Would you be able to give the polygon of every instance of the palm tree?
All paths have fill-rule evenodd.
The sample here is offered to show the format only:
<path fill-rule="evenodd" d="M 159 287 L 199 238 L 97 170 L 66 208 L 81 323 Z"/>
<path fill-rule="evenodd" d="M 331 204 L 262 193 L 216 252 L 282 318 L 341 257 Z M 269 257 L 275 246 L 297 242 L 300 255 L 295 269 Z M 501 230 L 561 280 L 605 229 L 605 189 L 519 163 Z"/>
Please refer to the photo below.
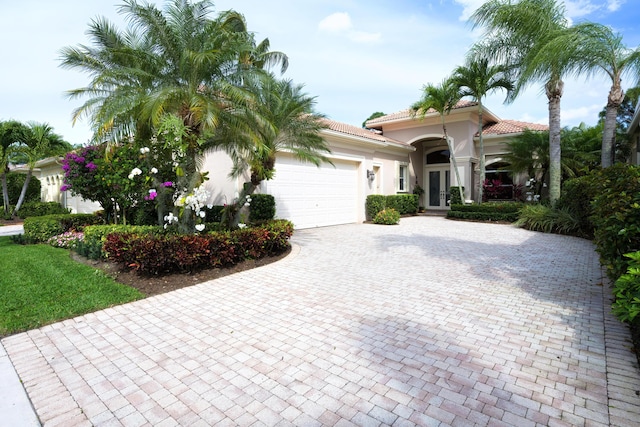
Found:
<path fill-rule="evenodd" d="M 640 46 L 630 50 L 624 45 L 621 35 L 613 32 L 609 27 L 597 23 L 585 22 L 563 30 L 547 42 L 544 47 L 536 56 L 535 61 L 548 62 L 552 56 L 557 61 L 562 61 L 569 70 L 577 75 L 586 75 L 590 77 L 596 75 L 606 75 L 611 81 L 611 87 L 607 100 L 602 141 L 601 162 L 602 167 L 610 167 L 613 162 L 613 150 L 615 143 L 618 110 L 624 99 L 624 93 L 621 85 L 622 77 L 626 75 L 640 82 Z"/>
<path fill-rule="evenodd" d="M 26 140 L 28 132 L 28 128 L 23 124 L 14 120 L 0 123 L 0 179 L 2 184 L 3 202 L 4 213 L 9 214 L 9 200 L 6 176 L 10 162 L 15 153 L 17 145 Z"/>
<path fill-rule="evenodd" d="M 489 0 L 477 9 L 471 17 L 474 27 L 485 27 L 486 31 L 484 41 L 474 46 L 472 50 L 475 55 L 487 57 L 498 63 L 504 64 L 517 79 L 516 87 L 510 99 L 514 99 L 522 89 L 532 82 L 542 80 L 549 104 L 550 198 L 553 203 L 560 197 L 561 171 L 561 142 L 560 103 L 564 87 L 563 76 L 567 71 L 567 63 L 559 61 L 557 57 L 549 55 L 544 62 L 537 55 L 551 39 L 568 27 L 564 6 L 556 0 Z"/>
<path fill-rule="evenodd" d="M 28 167 L 26 177 L 18 200 L 11 215 L 13 217 L 20 209 L 24 201 L 29 183 L 31 179 L 37 161 L 55 154 L 62 154 L 71 150 L 71 145 L 63 140 L 62 137 L 54 133 L 52 127 L 45 123 L 29 122 L 27 135 L 22 143 L 16 147 L 15 155 L 23 161 Z"/>
<path fill-rule="evenodd" d="M 501 65 L 490 65 L 488 59 L 482 58 L 478 60 L 471 60 L 464 66 L 457 67 L 454 71 L 453 77 L 455 84 L 462 90 L 462 96 L 469 96 L 478 103 L 478 123 L 480 170 L 480 181 L 478 203 L 482 203 L 483 195 L 483 184 L 485 180 L 485 164 L 483 134 L 483 108 L 482 99 L 487 95 L 499 89 L 503 89 L 509 92 L 514 88 L 512 81 L 506 77 L 507 68 Z"/>
<path fill-rule="evenodd" d="M 72 99 L 89 97 L 84 104 L 74 111 L 74 121 L 82 117 L 89 117 L 97 140 L 110 139 L 119 140 L 134 134 L 139 138 L 148 139 L 167 114 L 177 115 L 187 128 L 187 157 L 192 158 L 188 172 L 195 173 L 197 166 L 197 157 L 202 154 L 199 145 L 204 137 L 218 128 L 227 110 L 246 101 L 246 94 L 237 87 L 243 76 L 254 69 L 239 65 L 239 53 L 252 51 L 251 38 L 241 15 L 231 11 L 219 14 L 216 19 L 207 18 L 213 6 L 209 0 L 192 3 L 185 0 L 174 0 L 162 11 L 147 3 L 140 4 L 135 0 L 125 0 L 118 12 L 126 16 L 130 24 L 128 31 L 120 31 L 103 18 L 93 19 L 88 28 L 94 46 L 67 47 L 62 50 L 62 67 L 86 71 L 92 78 L 88 86 L 69 91 L 68 96 Z"/>
<path fill-rule="evenodd" d="M 418 117 L 422 120 L 430 112 L 435 111 L 439 114 L 441 119 L 444 137 L 447 143 L 453 165 L 461 201 L 465 200 L 456 160 L 454 149 L 448 136 L 446 127 L 445 118 L 460 100 L 462 95 L 455 81 L 451 77 L 446 79 L 438 86 L 428 84 L 423 87 L 423 94 L 421 100 L 413 104 L 410 109 L 413 117 Z"/>
<path fill-rule="evenodd" d="M 216 143 L 227 151 L 233 160 L 234 166 L 231 174 L 236 177 L 250 169 L 250 182 L 246 183 L 236 203 L 227 206 L 234 211 L 227 215 L 227 227 L 234 228 L 239 220 L 239 209 L 245 202 L 246 197 L 252 194 L 262 181 L 273 179 L 275 172 L 276 153 L 284 151 L 289 152 L 300 161 L 312 163 L 318 166 L 322 163 L 331 161 L 324 155 L 331 152 L 326 142 L 319 133 L 328 126 L 324 120 L 324 116 L 314 111 L 315 99 L 303 92 L 303 86 L 295 84 L 290 80 L 280 80 L 271 74 L 264 74 L 261 78 L 248 82 L 246 87 L 253 97 L 250 107 L 243 110 L 240 118 L 245 124 L 245 134 L 232 145 L 224 144 L 228 137 L 223 133 L 219 133 Z"/>

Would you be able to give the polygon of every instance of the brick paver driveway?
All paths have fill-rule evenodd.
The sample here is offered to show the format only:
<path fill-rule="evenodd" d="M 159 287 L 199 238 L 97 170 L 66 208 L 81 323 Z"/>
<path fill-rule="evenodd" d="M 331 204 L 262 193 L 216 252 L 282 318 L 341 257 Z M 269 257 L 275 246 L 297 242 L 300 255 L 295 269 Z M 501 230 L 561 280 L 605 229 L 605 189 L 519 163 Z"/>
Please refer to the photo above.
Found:
<path fill-rule="evenodd" d="M 91 314 L 2 340 L 43 423 L 53 425 L 240 425 L 338 425 L 434 425 L 636 425 L 640 418 L 638 372 L 628 344 L 628 331 L 610 317 L 598 261 L 590 242 L 575 238 L 530 232 L 509 226 L 448 221 L 442 218 L 416 217 L 402 219 L 400 226 L 348 225 L 296 232 L 293 253 L 281 262 L 152 298 Z"/>

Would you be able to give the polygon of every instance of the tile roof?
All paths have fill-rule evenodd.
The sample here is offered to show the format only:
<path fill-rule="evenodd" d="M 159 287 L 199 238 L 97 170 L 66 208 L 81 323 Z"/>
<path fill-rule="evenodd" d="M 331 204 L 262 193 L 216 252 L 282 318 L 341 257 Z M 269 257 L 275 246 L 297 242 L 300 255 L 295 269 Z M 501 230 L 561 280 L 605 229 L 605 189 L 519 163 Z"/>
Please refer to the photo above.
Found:
<path fill-rule="evenodd" d="M 367 126 L 373 126 L 381 124 L 392 121 L 403 119 L 408 119 L 412 117 L 411 111 L 410 109 L 407 109 L 394 113 L 389 114 L 378 118 L 367 121 Z M 477 103 L 472 101 L 464 100 L 460 100 L 453 109 L 458 109 L 477 105 Z M 432 113 L 437 113 L 434 109 L 427 110 L 427 114 Z"/>
<path fill-rule="evenodd" d="M 548 130 L 548 126 L 543 124 L 532 123 L 513 120 L 501 120 L 501 121 L 487 125 L 483 129 L 483 135 L 497 135 L 518 133 L 522 133 L 526 129 L 534 131 L 544 131 Z M 474 136 L 478 136 L 477 132 Z"/>
<path fill-rule="evenodd" d="M 328 119 L 324 119 L 324 122 L 328 125 L 328 129 L 337 132 L 372 140 L 381 143 L 389 143 L 403 146 L 410 147 L 410 144 L 386 137 L 374 131 L 340 122 Z"/>

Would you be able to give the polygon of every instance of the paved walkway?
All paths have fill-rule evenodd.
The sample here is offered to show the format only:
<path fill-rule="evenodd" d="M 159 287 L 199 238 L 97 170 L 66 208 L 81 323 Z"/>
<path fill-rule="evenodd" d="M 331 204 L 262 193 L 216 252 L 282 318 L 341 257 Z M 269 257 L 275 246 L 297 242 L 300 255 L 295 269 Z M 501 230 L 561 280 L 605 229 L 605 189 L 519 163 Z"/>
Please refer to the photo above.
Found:
<path fill-rule="evenodd" d="M 293 425 L 300 426 L 458 425 L 523 426 L 636 426 L 640 417 L 640 375 L 630 348 L 628 330 L 609 315 L 609 290 L 602 286 L 601 272 L 591 242 L 575 238 L 530 232 L 509 226 L 447 221 L 436 217 L 403 218 L 399 226 L 349 225 L 296 232 L 292 254 L 278 263 L 8 337 L 2 341 L 43 424 L 53 426 Z"/>

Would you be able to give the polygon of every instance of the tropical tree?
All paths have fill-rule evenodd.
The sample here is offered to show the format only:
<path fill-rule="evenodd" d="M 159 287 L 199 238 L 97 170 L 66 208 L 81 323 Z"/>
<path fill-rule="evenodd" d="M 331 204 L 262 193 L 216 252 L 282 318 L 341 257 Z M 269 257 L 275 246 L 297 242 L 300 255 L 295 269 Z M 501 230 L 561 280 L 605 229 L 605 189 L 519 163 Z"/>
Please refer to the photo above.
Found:
<path fill-rule="evenodd" d="M 27 174 L 18 200 L 11 215 L 13 217 L 20 209 L 24 201 L 29 183 L 31 179 L 37 161 L 53 155 L 59 155 L 71 150 L 71 145 L 63 140 L 61 136 L 54 133 L 52 127 L 46 123 L 28 122 L 28 128 L 24 140 L 15 148 L 15 155 L 20 163 L 26 164 L 27 168 Z"/>
<path fill-rule="evenodd" d="M 330 161 L 326 154 L 331 153 L 327 143 L 319 132 L 328 127 L 323 115 L 315 112 L 315 97 L 310 96 L 303 91 L 303 85 L 295 84 L 290 80 L 281 80 L 270 74 L 264 74 L 259 78 L 247 83 L 245 87 L 251 94 L 252 100 L 250 106 L 242 111 L 240 118 L 245 124 L 245 131 L 233 146 L 223 145 L 228 136 L 221 132 L 216 138 L 233 160 L 234 167 L 230 175 L 237 177 L 249 169 L 250 181 L 245 184 L 242 192 L 234 203 L 227 205 L 227 210 L 224 214 L 228 228 L 234 228 L 238 223 L 240 209 L 262 181 L 272 179 L 275 175 L 276 154 L 283 151 L 291 153 L 296 159 L 317 165 Z"/>
<path fill-rule="evenodd" d="M 445 118 L 460 100 L 462 95 L 456 82 L 451 78 L 444 79 L 440 85 L 427 84 L 423 88 L 423 93 L 422 98 L 410 107 L 412 116 L 422 119 L 429 113 L 435 111 L 440 115 L 443 131 L 444 138 L 447 143 L 456 178 L 458 188 L 460 196 L 460 200 L 465 200 L 454 150 L 447 133 Z"/>
<path fill-rule="evenodd" d="M 0 180 L 2 184 L 3 202 L 4 215 L 9 215 L 9 199 L 6 176 L 9 170 L 9 165 L 13 156 L 14 156 L 17 145 L 27 139 L 28 129 L 25 125 L 15 120 L 0 122 Z"/>
<path fill-rule="evenodd" d="M 563 4 L 556 0 L 489 0 L 477 9 L 471 17 L 474 27 L 484 27 L 486 31 L 483 41 L 471 48 L 474 56 L 491 58 L 496 63 L 502 64 L 508 68 L 516 80 L 516 86 L 510 99 L 514 99 L 529 83 L 543 81 L 548 103 L 549 115 L 550 179 L 549 192 L 551 201 L 555 202 L 560 197 L 561 171 L 561 136 L 560 103 L 564 87 L 563 77 L 567 72 L 568 61 L 560 61 L 553 55 L 538 56 L 539 52 L 555 37 L 569 25 Z"/>
<path fill-rule="evenodd" d="M 453 79 L 456 85 L 460 88 L 462 96 L 470 96 L 478 105 L 478 124 L 479 146 L 480 168 L 480 181 L 478 202 L 482 204 L 483 194 L 483 184 L 485 180 L 485 165 L 483 131 L 483 105 L 482 101 L 485 96 L 499 89 L 503 89 L 509 92 L 515 87 L 512 82 L 507 76 L 507 69 L 502 65 L 490 65 L 488 58 L 481 58 L 477 60 L 470 59 L 465 66 L 460 66 L 455 69 L 453 75 Z"/>
<path fill-rule="evenodd" d="M 233 11 L 223 12 L 213 19 L 208 18 L 213 5 L 211 1 L 205 0 L 192 3 L 185 0 L 174 0 L 162 10 L 149 3 L 139 3 L 135 0 L 125 0 L 118 10 L 131 23 L 127 31 L 118 30 L 104 18 L 93 19 L 88 28 L 94 46 L 66 47 L 62 52 L 62 67 L 86 71 L 91 77 L 88 86 L 67 92 L 71 99 L 88 98 L 74 113 L 74 121 L 82 117 L 89 117 L 97 140 L 122 140 L 134 134 L 137 139 L 149 140 L 169 114 L 178 117 L 184 125 L 179 148 L 184 151 L 184 164 L 179 165 L 180 173 L 184 175 L 191 191 L 202 182 L 198 167 L 208 141 L 224 122 L 228 132 L 242 123 L 232 117 L 235 111 L 247 105 L 251 96 L 241 87 L 250 74 L 260 71 L 259 67 L 247 65 L 253 61 L 261 66 L 274 62 L 267 52 L 268 41 L 255 46 L 253 38 L 247 31 L 243 16 Z M 185 208 L 185 216 L 194 215 L 190 208 Z M 239 61 L 243 54 L 247 61 Z"/>
<path fill-rule="evenodd" d="M 362 123 L 362 127 L 367 129 L 366 124 L 369 120 L 372 120 L 383 116 L 386 114 L 383 112 L 378 111 L 373 113 Z"/>
<path fill-rule="evenodd" d="M 602 74 L 611 80 L 611 87 L 607 99 L 602 140 L 601 161 L 602 167 L 609 167 L 613 164 L 618 111 L 624 100 L 624 92 L 622 88 L 622 77 L 628 76 L 640 83 L 640 46 L 630 50 L 624 43 L 621 35 L 613 32 L 611 28 L 598 23 L 585 22 L 559 31 L 557 35 L 550 39 L 537 54 L 534 60 L 539 62 L 560 61 L 566 69 L 577 75 L 585 75 L 589 77 Z"/>

